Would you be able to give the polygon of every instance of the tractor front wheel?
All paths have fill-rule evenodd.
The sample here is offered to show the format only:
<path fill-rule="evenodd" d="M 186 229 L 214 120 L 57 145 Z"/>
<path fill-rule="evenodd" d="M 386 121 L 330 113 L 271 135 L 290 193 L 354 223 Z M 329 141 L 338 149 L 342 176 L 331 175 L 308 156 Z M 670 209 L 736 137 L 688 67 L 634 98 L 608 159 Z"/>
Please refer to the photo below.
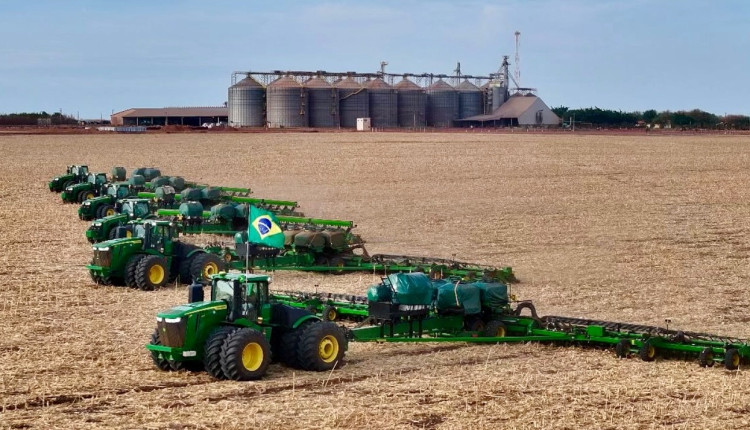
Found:
<path fill-rule="evenodd" d="M 264 335 L 259 331 L 249 328 L 241 328 L 228 335 L 221 349 L 220 360 L 223 373 L 229 379 L 238 381 L 242 381 L 259 379 L 264 376 L 270 363 L 270 346 Z"/>
<path fill-rule="evenodd" d="M 210 282 L 210 276 L 216 274 L 224 270 L 224 261 L 216 255 L 208 253 L 201 253 L 194 257 L 190 267 L 191 280 L 206 284 Z"/>
<path fill-rule="evenodd" d="M 142 290 L 153 290 L 161 287 L 166 284 L 169 274 L 169 269 L 164 258 L 154 255 L 146 255 L 138 262 L 135 273 L 135 278 L 137 287 Z"/>
<path fill-rule="evenodd" d="M 342 331 L 335 323 L 327 321 L 320 321 L 311 324 L 305 327 L 300 334 L 297 346 L 297 361 L 300 367 L 305 370 L 322 371 L 331 370 L 340 363 L 344 356 L 346 348 L 346 340 Z"/>
<path fill-rule="evenodd" d="M 205 370 L 212 376 L 217 379 L 228 379 L 222 370 L 220 358 L 222 346 L 229 335 L 237 329 L 235 327 L 223 326 L 216 329 L 209 335 L 204 344 L 204 355 L 203 362 Z"/>
<path fill-rule="evenodd" d="M 109 204 L 104 204 L 98 208 L 96 212 L 98 220 L 99 219 L 104 218 L 108 216 L 114 215 L 116 213 L 113 206 Z"/>
<path fill-rule="evenodd" d="M 151 351 L 151 357 L 154 363 L 160 370 L 165 371 L 171 370 L 173 368 L 170 365 L 169 361 L 163 358 L 160 358 L 159 353 L 155 351 Z M 159 338 L 158 328 L 154 330 L 154 331 L 151 337 L 151 345 L 161 345 Z"/>
<path fill-rule="evenodd" d="M 124 278 L 126 286 L 132 288 L 137 288 L 138 286 L 136 279 L 136 273 L 138 265 L 145 255 L 135 255 L 130 258 L 126 264 Z"/>

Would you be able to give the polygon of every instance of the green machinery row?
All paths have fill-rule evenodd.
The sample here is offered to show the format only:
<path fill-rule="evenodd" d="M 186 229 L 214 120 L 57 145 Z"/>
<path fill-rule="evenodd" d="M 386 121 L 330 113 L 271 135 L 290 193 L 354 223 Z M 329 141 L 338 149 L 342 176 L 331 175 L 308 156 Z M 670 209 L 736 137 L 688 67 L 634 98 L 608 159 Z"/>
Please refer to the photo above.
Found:
<path fill-rule="evenodd" d="M 210 299 L 204 300 L 202 284 L 194 284 L 189 287 L 188 303 L 157 314 L 157 326 L 147 347 L 156 365 L 162 370 L 203 369 L 218 379 L 247 380 L 259 379 L 265 375 L 272 360 L 303 370 L 326 371 L 341 367 L 349 342 L 453 342 L 490 344 L 532 342 L 614 348 L 617 357 L 639 356 L 643 361 L 652 361 L 659 357 L 697 360 L 703 368 L 721 364 L 730 371 L 750 361 L 750 345 L 747 340 L 701 333 L 676 331 L 650 326 L 554 316 L 539 317 L 531 302 L 515 303 L 505 284 L 494 282 L 469 282 L 458 279 L 433 280 L 423 273 L 392 274 L 367 290 L 367 298 L 331 299 L 332 295 L 276 293 L 269 290 L 269 277 L 264 275 L 220 273 L 211 277 Z M 330 320 L 334 310 L 338 316 L 360 319 L 357 325 L 340 326 Z"/>

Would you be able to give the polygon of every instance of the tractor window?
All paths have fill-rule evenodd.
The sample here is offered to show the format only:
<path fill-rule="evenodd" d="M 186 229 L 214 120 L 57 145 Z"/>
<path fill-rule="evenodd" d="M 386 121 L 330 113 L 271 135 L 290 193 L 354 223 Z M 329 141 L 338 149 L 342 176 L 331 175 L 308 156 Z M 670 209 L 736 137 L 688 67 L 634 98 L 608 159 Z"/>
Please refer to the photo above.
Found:
<path fill-rule="evenodd" d="M 144 225 L 143 225 L 140 224 L 135 226 L 135 232 L 134 236 L 140 238 L 145 238 L 146 234 L 146 230 Z"/>
<path fill-rule="evenodd" d="M 229 281 L 219 280 L 212 289 L 212 301 L 217 301 L 222 300 L 226 301 L 229 305 L 230 310 L 233 297 L 233 282 Z"/>
<path fill-rule="evenodd" d="M 253 320 L 257 317 L 258 312 L 258 308 L 260 304 L 258 300 L 259 299 L 258 294 L 259 293 L 258 284 L 254 283 L 247 283 L 245 289 L 243 289 L 243 295 L 242 299 L 243 303 L 242 310 L 243 316 L 248 319 Z"/>
<path fill-rule="evenodd" d="M 136 203 L 134 208 L 131 209 L 131 213 L 135 215 L 136 217 L 141 218 L 149 214 L 149 212 L 150 212 L 148 203 L 143 202 L 139 202 L 137 203 Z"/>

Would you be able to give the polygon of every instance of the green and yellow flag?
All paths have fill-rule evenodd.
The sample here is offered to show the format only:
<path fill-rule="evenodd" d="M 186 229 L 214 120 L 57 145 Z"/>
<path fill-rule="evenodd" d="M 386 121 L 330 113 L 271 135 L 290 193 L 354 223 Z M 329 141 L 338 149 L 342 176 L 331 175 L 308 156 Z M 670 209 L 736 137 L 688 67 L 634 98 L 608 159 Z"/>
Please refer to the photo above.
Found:
<path fill-rule="evenodd" d="M 285 240 L 283 232 L 278 223 L 278 221 L 272 212 L 262 209 L 250 205 L 250 220 L 248 230 L 248 242 L 276 248 L 284 248 L 284 244 Z"/>

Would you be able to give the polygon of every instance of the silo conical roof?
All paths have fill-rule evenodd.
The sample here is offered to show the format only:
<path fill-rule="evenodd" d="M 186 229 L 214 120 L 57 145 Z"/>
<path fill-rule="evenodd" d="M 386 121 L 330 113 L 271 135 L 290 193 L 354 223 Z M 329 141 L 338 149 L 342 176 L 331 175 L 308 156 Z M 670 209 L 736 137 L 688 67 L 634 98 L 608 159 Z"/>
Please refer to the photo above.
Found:
<path fill-rule="evenodd" d="M 261 84 L 251 77 L 247 75 L 247 77 L 239 81 L 230 87 L 231 88 L 244 87 L 250 87 L 263 88 L 262 84 Z"/>
<path fill-rule="evenodd" d="M 452 86 L 441 79 L 439 79 L 439 80 L 435 82 L 427 88 L 427 90 L 434 91 L 455 91 L 455 90 Z"/>
<path fill-rule="evenodd" d="M 394 85 L 394 88 L 401 90 L 421 90 L 422 88 L 415 83 L 405 78 L 401 80 L 401 81 Z"/>
<path fill-rule="evenodd" d="M 387 83 L 381 78 L 376 78 L 366 83 L 366 87 L 371 90 L 386 89 L 392 89 L 393 87 Z"/>
<path fill-rule="evenodd" d="M 456 88 L 457 90 L 462 91 L 481 91 L 480 88 L 473 84 L 467 80 L 463 80 Z"/>

